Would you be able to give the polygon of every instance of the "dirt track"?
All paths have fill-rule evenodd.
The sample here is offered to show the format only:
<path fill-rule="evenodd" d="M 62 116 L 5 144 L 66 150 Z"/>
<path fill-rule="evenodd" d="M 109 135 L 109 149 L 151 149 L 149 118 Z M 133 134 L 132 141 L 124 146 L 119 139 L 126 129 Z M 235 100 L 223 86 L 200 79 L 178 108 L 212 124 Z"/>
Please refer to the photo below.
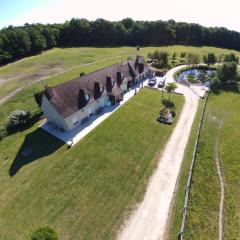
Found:
<path fill-rule="evenodd" d="M 151 178 L 149 183 L 143 200 L 126 222 L 122 230 L 117 237 L 118 240 L 155 240 L 164 239 L 165 232 L 170 208 L 178 176 L 183 158 L 184 152 L 190 133 L 190 132 L 198 106 L 198 98 L 188 87 L 180 86 L 177 91 L 183 93 L 185 97 L 185 103 L 182 110 L 181 115 L 176 126 L 161 155 L 157 168 Z M 167 82 L 172 82 L 174 72 L 180 68 L 180 66 L 169 71 L 166 76 Z"/>

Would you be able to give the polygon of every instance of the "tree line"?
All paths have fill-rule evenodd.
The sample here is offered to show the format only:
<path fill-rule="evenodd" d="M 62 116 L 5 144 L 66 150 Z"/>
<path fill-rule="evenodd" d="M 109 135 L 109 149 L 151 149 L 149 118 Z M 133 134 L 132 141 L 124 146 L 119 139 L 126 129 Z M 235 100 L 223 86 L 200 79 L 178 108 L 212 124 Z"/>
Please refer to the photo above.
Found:
<path fill-rule="evenodd" d="M 177 44 L 200 46 L 212 46 L 240 50 L 240 33 L 223 28 L 213 27 L 208 28 L 200 25 L 192 23 L 176 22 L 174 20 L 164 21 L 135 21 L 129 18 L 113 22 L 102 19 L 98 19 L 95 21 L 89 21 L 85 19 L 73 19 L 62 24 L 28 24 L 18 27 L 11 26 L 4 28 L 0 31 L 0 64 L 5 64 L 24 57 L 37 54 L 44 50 L 56 47 L 99 46 L 116 46 L 125 45 L 134 46 L 138 45 L 143 46 L 159 46 Z"/>

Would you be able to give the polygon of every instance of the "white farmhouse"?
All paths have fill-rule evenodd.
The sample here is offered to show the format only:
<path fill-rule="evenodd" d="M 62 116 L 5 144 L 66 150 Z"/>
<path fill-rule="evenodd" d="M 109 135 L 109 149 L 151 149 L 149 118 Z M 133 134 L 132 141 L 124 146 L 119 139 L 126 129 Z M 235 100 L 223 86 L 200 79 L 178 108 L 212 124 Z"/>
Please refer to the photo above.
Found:
<path fill-rule="evenodd" d="M 65 131 L 71 130 L 86 121 L 93 114 L 100 111 L 106 104 L 110 102 L 113 104 L 122 100 L 125 92 L 138 82 L 153 74 L 152 73 L 142 56 L 137 56 L 135 60 L 130 60 L 119 64 L 115 64 L 100 70 L 88 74 L 59 85 L 52 87 L 46 86 L 42 93 L 41 108 L 48 121 L 53 125 Z"/>

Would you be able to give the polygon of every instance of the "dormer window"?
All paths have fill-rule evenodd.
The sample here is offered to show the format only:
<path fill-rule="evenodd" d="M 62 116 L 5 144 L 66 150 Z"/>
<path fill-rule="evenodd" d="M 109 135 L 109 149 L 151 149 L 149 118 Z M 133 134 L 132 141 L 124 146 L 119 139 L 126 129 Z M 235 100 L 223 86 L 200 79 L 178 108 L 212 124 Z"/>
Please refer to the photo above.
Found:
<path fill-rule="evenodd" d="M 112 79 L 111 78 L 112 82 L 112 86 L 114 86 L 115 81 Z"/>

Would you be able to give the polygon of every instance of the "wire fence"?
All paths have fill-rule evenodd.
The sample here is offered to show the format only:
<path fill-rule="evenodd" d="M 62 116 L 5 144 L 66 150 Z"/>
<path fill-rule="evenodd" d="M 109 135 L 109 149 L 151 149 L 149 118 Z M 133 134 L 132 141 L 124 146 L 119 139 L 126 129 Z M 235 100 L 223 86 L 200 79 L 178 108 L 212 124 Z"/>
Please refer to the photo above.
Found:
<path fill-rule="evenodd" d="M 196 160 L 197 151 L 199 140 L 200 135 L 202 126 L 203 119 L 205 112 L 206 106 L 208 99 L 208 95 L 207 93 L 201 115 L 201 118 L 198 126 L 198 130 L 195 142 L 194 147 L 193 155 L 190 168 L 189 171 L 187 183 L 185 190 L 184 205 L 182 211 L 182 218 L 181 227 L 178 236 L 178 240 L 182 240 L 184 232 L 186 219 L 187 211 L 189 196 L 192 180 L 193 173 Z"/>

